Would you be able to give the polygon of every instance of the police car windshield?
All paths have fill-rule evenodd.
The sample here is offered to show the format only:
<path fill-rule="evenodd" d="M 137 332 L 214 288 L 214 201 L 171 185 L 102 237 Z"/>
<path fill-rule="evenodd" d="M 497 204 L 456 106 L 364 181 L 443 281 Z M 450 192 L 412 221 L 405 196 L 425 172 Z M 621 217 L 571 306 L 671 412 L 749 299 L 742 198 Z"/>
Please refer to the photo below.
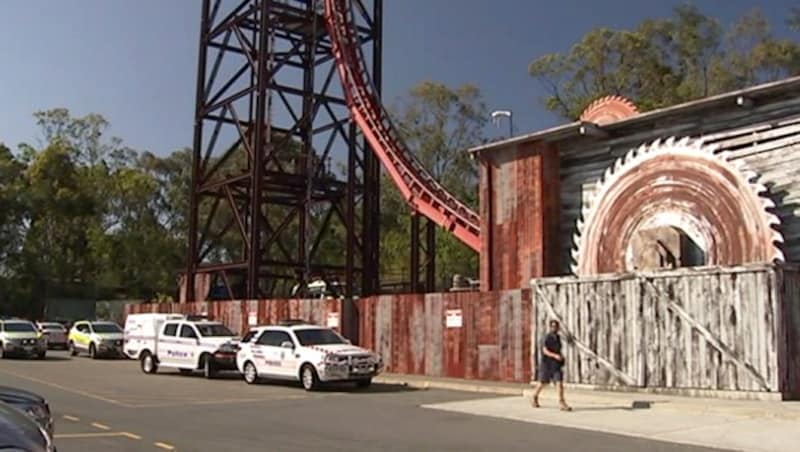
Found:
<path fill-rule="evenodd" d="M 29 323 L 25 322 L 6 322 L 4 328 L 6 332 L 34 332 L 36 331 L 33 325 Z"/>
<path fill-rule="evenodd" d="M 343 344 L 346 343 L 344 339 L 332 330 L 326 329 L 303 329 L 301 330 L 295 330 L 295 334 L 301 345 L 305 346 L 316 345 Z"/>
<path fill-rule="evenodd" d="M 120 327 L 115 324 L 109 323 L 93 323 L 92 326 L 95 333 L 122 333 Z"/>
<path fill-rule="evenodd" d="M 201 336 L 208 337 L 219 337 L 234 336 L 233 332 L 223 325 L 219 324 L 207 324 L 209 325 L 195 324 Z"/>

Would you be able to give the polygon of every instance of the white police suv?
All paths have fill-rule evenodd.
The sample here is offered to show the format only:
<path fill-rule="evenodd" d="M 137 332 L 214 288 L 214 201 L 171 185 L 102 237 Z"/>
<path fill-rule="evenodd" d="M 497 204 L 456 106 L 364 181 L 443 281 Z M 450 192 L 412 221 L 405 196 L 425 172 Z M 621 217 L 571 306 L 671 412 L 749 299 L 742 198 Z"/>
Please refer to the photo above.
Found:
<path fill-rule="evenodd" d="M 379 374 L 383 367 L 382 359 L 375 353 L 363 348 L 355 346 L 331 329 L 306 323 L 301 321 L 286 321 L 273 326 L 263 326 L 255 328 L 248 332 L 239 344 L 240 348 L 236 358 L 237 366 L 247 384 L 254 384 L 263 379 L 300 381 L 305 389 L 309 391 L 317 389 L 321 383 L 353 381 L 360 387 L 369 387 L 373 377 Z"/>

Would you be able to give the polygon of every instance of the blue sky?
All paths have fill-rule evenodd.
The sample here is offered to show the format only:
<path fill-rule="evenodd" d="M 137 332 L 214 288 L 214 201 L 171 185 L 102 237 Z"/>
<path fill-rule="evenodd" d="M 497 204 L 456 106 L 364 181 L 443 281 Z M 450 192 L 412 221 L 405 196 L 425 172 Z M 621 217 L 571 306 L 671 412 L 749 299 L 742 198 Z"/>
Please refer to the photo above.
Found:
<path fill-rule="evenodd" d="M 164 154 L 191 143 L 200 0 L 3 0 L 0 31 L 0 141 L 13 147 L 20 142 L 36 142 L 38 132 L 31 115 L 36 110 L 63 106 L 80 115 L 90 112 L 102 113 L 113 123 L 111 132 L 133 147 Z M 538 55 L 566 50 L 588 30 L 597 27 L 633 27 L 644 18 L 669 16 L 676 0 L 560 0 L 555 2 L 532 0 L 385 0 L 384 95 L 388 103 L 422 80 L 437 80 L 453 85 L 470 82 L 482 87 L 489 108 L 512 109 L 515 113 L 515 127 L 521 132 L 543 128 L 559 122 L 536 101 L 543 94 L 538 84 L 527 75 L 527 64 Z M 794 0 L 694 0 L 703 11 L 728 23 L 758 4 L 776 26 L 779 35 L 787 33 L 782 20 Z"/>

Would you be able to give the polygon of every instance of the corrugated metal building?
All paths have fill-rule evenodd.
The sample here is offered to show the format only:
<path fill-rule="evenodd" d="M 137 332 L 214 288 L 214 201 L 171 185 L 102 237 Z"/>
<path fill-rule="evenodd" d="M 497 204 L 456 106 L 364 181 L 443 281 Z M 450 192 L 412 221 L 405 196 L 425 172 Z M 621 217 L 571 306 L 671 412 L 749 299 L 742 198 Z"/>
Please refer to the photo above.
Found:
<path fill-rule="evenodd" d="M 726 202 L 725 190 L 712 187 L 701 196 L 710 198 L 713 211 L 691 217 L 717 224 L 698 224 L 698 235 L 719 243 L 705 243 L 704 265 L 731 265 L 758 261 L 781 260 L 780 253 L 790 262 L 800 261 L 800 218 L 797 213 L 800 199 L 800 76 L 645 113 L 614 111 L 615 103 L 611 103 L 606 115 L 587 115 L 581 121 L 481 146 L 471 150 L 481 165 L 481 230 L 484 238 L 481 256 L 481 285 L 483 290 L 504 290 L 528 287 L 530 278 L 568 274 L 574 272 L 576 251 L 575 237 L 599 182 L 636 156 L 641 145 L 676 136 L 675 145 L 685 138 L 695 140 L 740 170 L 743 180 L 751 181 L 757 176 L 754 188 L 764 198 L 764 221 L 772 224 L 782 242 L 775 257 L 762 249 L 751 252 L 724 248 L 740 246 L 737 242 L 762 233 L 769 234 L 761 224 L 750 224 L 746 207 L 728 206 L 731 219 L 717 213 L 717 205 Z M 604 249 L 606 245 L 590 242 L 596 253 L 605 252 L 610 260 L 627 250 Z M 687 186 L 711 177 L 699 173 L 691 176 Z M 598 240 L 619 232 L 606 228 L 597 233 Z M 724 172 L 716 174 L 721 184 L 729 183 Z M 653 183 L 663 179 L 664 175 L 654 174 Z M 743 224 L 727 225 L 737 217 Z M 660 162 L 658 168 L 669 167 L 669 163 Z M 643 177 L 637 168 L 632 177 Z M 743 244 L 753 249 L 760 244 Z M 620 255 L 628 262 L 632 257 Z M 623 214 L 639 215 L 632 211 Z M 682 169 L 692 167 L 684 163 Z"/>

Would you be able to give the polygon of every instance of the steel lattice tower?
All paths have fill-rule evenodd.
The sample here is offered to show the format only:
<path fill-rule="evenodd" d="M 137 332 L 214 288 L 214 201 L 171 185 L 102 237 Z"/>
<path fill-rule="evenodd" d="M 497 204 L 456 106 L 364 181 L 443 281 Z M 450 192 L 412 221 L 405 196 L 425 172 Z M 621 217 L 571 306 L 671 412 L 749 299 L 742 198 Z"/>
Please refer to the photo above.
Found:
<path fill-rule="evenodd" d="M 251 299 L 287 295 L 297 281 L 307 281 L 312 274 L 336 277 L 344 284 L 345 295 L 377 293 L 378 287 L 378 253 L 380 166 L 349 116 L 320 2 L 296 0 L 203 0 L 200 32 L 189 225 L 188 282 L 201 274 L 209 274 L 228 298 Z M 371 78 L 380 89 L 381 71 L 382 0 L 354 0 L 359 37 L 372 68 Z M 186 295 L 189 301 L 203 298 L 189 282 Z"/>

